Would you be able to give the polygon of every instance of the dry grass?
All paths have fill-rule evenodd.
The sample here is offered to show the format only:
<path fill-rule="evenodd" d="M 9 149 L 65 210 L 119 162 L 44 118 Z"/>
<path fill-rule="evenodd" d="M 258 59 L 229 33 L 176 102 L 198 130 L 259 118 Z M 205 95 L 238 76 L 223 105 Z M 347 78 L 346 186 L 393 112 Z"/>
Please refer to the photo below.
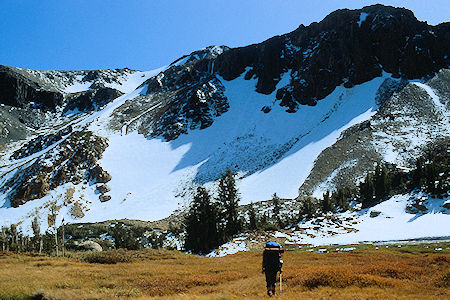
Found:
<path fill-rule="evenodd" d="M 157 250 L 110 252 L 106 254 L 91 254 L 75 253 L 69 258 L 57 258 L 40 256 L 9 254 L 0 253 L 0 299 L 110 299 L 115 298 L 132 299 L 257 299 L 266 297 L 264 277 L 260 272 L 261 254 L 256 252 L 241 253 L 221 258 L 209 258 L 186 255 L 175 251 Z M 407 253 L 392 249 L 375 250 L 365 249 L 350 253 L 336 253 L 320 254 L 301 251 L 284 253 L 283 294 L 279 299 L 450 299 L 450 254 L 422 253 Z M 101 264 L 107 256 L 122 258 L 115 264 Z M 95 258 L 89 264 L 89 255 Z"/>

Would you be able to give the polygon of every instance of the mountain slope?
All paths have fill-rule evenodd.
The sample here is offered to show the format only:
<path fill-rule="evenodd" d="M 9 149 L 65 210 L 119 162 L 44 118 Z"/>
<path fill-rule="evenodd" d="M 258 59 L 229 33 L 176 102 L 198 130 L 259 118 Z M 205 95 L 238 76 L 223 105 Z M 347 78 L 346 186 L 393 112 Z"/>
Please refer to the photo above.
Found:
<path fill-rule="evenodd" d="M 0 116 L 3 135 L 0 163 L 0 223 L 7 224 L 21 222 L 27 227 L 32 217 L 39 216 L 44 222 L 50 202 L 57 202 L 60 207 L 58 222 L 64 217 L 67 222 L 89 222 L 122 218 L 154 220 L 166 217 L 186 204 L 196 185 L 204 185 L 214 192 L 216 179 L 228 168 L 236 171 L 243 204 L 270 199 L 274 192 L 284 198 L 295 199 L 301 193 L 320 195 L 323 190 L 356 183 L 374 162 L 384 161 L 408 168 L 426 144 L 449 135 L 448 114 L 449 84 L 448 75 L 450 40 L 448 23 L 432 26 L 417 20 L 410 11 L 376 5 L 357 10 L 340 10 L 329 15 L 324 20 L 254 45 L 232 49 L 225 46 L 208 47 L 186 56 L 161 69 L 145 72 L 129 70 L 79 71 L 37 71 L 7 67 L 0 69 L 1 88 L 7 98 L 1 98 Z"/>

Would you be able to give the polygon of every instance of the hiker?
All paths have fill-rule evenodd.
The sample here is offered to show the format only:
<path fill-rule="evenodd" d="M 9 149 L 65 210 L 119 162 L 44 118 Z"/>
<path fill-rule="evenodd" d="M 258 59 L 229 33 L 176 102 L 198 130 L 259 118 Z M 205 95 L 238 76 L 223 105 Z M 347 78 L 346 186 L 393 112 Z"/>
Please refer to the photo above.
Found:
<path fill-rule="evenodd" d="M 281 245 L 275 242 L 266 242 L 263 254 L 262 272 L 265 273 L 266 280 L 267 292 L 268 296 L 275 295 L 276 280 L 277 272 L 280 272 L 280 277 L 282 272 L 282 264 L 281 255 L 284 251 Z"/>

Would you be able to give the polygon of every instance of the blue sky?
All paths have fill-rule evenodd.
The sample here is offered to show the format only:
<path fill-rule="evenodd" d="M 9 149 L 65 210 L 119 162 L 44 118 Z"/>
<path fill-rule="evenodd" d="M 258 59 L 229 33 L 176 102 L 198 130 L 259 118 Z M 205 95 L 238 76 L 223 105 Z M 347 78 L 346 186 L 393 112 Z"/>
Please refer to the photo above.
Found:
<path fill-rule="evenodd" d="M 450 0 L 403 0 L 377 1 L 335 0 L 307 1 L 293 0 L 229 0 L 225 1 L 207 0 L 186 1 L 179 0 L 0 0 L 0 64 L 35 69 L 99 69 L 129 67 L 134 69 L 147 70 L 154 69 L 167 64 L 181 56 L 209 45 L 225 45 L 236 47 L 260 42 L 272 36 L 290 32 L 302 24 L 308 25 L 312 22 L 321 20 L 329 13 L 340 8 L 358 8 L 375 3 L 406 7 L 412 10 L 418 19 L 433 24 L 449 21 L 450 11 Z"/>

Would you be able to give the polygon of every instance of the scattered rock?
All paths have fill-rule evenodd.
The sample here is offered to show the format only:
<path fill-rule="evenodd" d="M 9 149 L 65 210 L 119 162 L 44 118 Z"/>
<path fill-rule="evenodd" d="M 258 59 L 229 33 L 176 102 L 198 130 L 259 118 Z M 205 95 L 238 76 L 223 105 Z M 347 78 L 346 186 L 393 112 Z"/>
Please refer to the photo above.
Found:
<path fill-rule="evenodd" d="M 101 194 L 105 194 L 111 190 L 109 186 L 105 184 L 99 184 L 101 185 L 97 185 L 97 191 Z"/>
<path fill-rule="evenodd" d="M 84 91 L 70 95 L 67 99 L 67 104 L 65 108 L 65 112 L 76 109 L 82 112 L 91 111 L 99 108 L 103 106 L 119 96 L 123 95 L 123 93 L 115 89 L 103 87 L 100 83 L 96 83 L 91 86 L 97 88 L 85 91 Z"/>
<path fill-rule="evenodd" d="M 418 210 L 422 212 L 424 212 L 428 210 L 426 206 L 421 202 L 417 202 L 412 205 L 412 206 Z"/>
<path fill-rule="evenodd" d="M 101 202 L 106 202 L 110 200 L 111 200 L 111 196 L 109 195 L 101 195 L 99 198 Z"/>
<path fill-rule="evenodd" d="M 370 212 L 370 217 L 373 218 L 377 217 L 382 213 L 379 211 L 373 210 L 371 211 Z"/>
<path fill-rule="evenodd" d="M 268 106 L 263 106 L 261 110 L 261 111 L 265 113 L 269 113 L 271 110 L 272 109 Z"/>
<path fill-rule="evenodd" d="M 96 163 L 106 148 L 107 144 L 106 139 L 98 137 L 87 131 L 73 132 L 68 138 L 37 159 L 30 165 L 25 165 L 25 168 L 19 170 L 17 174 L 9 180 L 0 188 L 0 192 L 4 192 L 9 188 L 14 187 L 13 191 L 8 195 L 12 206 L 16 207 L 25 203 L 30 200 L 41 198 L 46 195 L 49 190 L 69 182 L 76 184 L 88 178 L 96 183 L 104 183 L 110 180 L 111 176 Z M 29 155 L 30 151 L 24 151 L 18 156 Z"/>

